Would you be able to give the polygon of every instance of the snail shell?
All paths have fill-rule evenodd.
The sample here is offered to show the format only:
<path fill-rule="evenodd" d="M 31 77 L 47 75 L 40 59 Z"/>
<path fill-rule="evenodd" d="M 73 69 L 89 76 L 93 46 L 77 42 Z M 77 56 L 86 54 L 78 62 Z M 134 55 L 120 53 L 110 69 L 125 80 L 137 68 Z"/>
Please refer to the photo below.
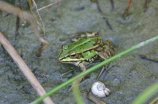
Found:
<path fill-rule="evenodd" d="M 108 88 L 106 88 L 104 84 L 102 82 L 98 81 L 96 82 L 92 85 L 91 90 L 94 96 L 95 94 L 96 97 L 100 97 L 100 98 L 108 96 L 111 92 Z"/>

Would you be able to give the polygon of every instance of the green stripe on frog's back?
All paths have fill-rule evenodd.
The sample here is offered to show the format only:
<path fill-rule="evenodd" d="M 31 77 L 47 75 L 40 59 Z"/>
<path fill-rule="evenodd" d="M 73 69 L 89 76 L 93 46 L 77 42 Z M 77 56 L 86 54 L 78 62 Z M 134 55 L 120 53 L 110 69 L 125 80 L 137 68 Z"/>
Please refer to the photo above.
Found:
<path fill-rule="evenodd" d="M 60 55 L 60 58 L 62 58 L 66 56 L 70 53 L 74 52 L 77 53 L 81 53 L 88 49 L 95 47 L 95 46 L 97 42 L 102 43 L 102 38 L 100 37 L 85 37 L 87 38 L 82 38 L 77 41 L 73 43 L 69 44 L 63 46 L 63 51 Z"/>

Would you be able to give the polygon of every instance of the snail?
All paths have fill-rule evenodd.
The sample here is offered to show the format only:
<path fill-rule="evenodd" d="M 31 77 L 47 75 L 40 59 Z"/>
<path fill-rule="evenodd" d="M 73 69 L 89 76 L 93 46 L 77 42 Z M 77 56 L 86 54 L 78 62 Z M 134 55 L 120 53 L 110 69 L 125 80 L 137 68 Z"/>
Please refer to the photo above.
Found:
<path fill-rule="evenodd" d="M 104 84 L 102 82 L 98 81 L 96 82 L 92 85 L 91 90 L 94 96 L 95 94 L 95 96 L 100 98 L 108 96 L 111 92 L 108 88 L 106 88 Z"/>

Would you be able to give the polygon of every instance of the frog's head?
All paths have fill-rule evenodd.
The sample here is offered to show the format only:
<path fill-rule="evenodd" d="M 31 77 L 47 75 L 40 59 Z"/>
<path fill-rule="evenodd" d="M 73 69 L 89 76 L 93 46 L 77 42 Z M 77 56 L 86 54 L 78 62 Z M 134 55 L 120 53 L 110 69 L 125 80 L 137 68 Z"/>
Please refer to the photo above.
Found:
<path fill-rule="evenodd" d="M 81 62 L 79 61 L 85 60 L 81 57 L 83 56 L 79 53 L 75 53 L 77 52 L 71 51 L 68 47 L 68 45 L 64 45 L 62 48 L 62 49 L 59 54 L 58 56 L 58 60 L 63 63 L 70 63 L 75 65 L 78 66 L 78 64 Z"/>

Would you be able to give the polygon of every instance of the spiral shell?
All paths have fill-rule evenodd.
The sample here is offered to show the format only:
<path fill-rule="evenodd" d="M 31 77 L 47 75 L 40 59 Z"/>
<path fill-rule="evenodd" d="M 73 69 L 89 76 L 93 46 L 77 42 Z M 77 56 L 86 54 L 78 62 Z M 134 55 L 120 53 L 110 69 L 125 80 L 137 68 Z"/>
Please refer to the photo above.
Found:
<path fill-rule="evenodd" d="M 96 97 L 100 97 L 100 98 L 108 96 L 111 92 L 108 88 L 106 88 L 104 84 L 102 82 L 98 81 L 96 82 L 92 85 L 91 90 L 94 96 L 95 94 Z"/>

